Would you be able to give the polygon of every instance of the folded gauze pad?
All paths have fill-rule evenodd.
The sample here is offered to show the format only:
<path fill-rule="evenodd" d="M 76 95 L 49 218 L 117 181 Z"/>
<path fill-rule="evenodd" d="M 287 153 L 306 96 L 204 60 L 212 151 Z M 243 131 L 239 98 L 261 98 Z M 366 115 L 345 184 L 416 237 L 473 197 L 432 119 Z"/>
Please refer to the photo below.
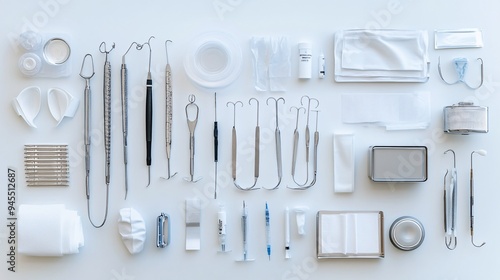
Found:
<path fill-rule="evenodd" d="M 143 250 L 146 236 L 146 226 L 144 220 L 140 214 L 136 210 L 132 208 L 124 208 L 120 210 L 119 224 L 118 225 L 120 234 L 124 243 L 128 250 L 131 254 L 135 254 L 140 252 Z"/>

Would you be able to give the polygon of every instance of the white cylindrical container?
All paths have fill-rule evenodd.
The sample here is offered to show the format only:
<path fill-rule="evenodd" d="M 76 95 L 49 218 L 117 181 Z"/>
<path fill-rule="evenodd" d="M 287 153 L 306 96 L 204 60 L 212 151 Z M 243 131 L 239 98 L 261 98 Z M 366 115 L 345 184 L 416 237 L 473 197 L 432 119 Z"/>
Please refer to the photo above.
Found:
<path fill-rule="evenodd" d="M 310 79 L 312 75 L 312 44 L 307 42 L 302 42 L 298 44 L 299 52 L 299 78 L 304 79 Z"/>

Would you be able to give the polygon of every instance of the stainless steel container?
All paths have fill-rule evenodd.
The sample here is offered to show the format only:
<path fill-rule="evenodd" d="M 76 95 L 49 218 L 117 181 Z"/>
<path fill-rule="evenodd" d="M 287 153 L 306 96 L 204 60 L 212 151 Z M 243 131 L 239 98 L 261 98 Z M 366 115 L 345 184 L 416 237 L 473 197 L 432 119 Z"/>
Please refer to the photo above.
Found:
<path fill-rule="evenodd" d="M 428 176 L 427 155 L 427 147 L 423 146 L 371 146 L 369 149 L 369 176 L 372 181 L 377 182 L 422 182 L 426 181 Z"/>
<path fill-rule="evenodd" d="M 444 118 L 444 133 L 468 135 L 470 133 L 488 133 L 488 107 L 480 106 L 474 106 L 472 102 L 461 102 L 457 105 L 447 106 L 443 108 Z"/>

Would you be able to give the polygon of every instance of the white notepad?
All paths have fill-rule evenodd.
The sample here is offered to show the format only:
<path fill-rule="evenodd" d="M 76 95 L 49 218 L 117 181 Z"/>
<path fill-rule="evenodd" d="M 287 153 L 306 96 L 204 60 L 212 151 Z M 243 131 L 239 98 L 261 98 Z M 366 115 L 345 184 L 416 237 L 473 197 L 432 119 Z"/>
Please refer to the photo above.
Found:
<path fill-rule="evenodd" d="M 383 233 L 383 211 L 355 212 L 319 211 L 317 215 L 317 258 L 384 258 Z"/>

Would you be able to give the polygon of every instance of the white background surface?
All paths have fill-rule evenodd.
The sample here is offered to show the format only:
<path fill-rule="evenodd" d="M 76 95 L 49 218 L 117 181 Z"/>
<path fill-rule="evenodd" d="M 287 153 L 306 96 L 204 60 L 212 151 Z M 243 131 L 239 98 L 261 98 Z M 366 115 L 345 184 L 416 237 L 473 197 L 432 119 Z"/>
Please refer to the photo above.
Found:
<path fill-rule="evenodd" d="M 500 7 L 496 1 L 309 1 L 100 1 L 42 0 L 38 1 L 1 1 L 0 53 L 3 61 L 0 68 L 2 137 L 1 156 L 2 184 L 6 186 L 6 169 L 10 166 L 18 170 L 17 204 L 65 203 L 67 208 L 77 210 L 82 218 L 86 241 L 79 254 L 58 258 L 39 258 L 17 255 L 16 273 L 8 272 L 6 261 L 0 263 L 1 279 L 331 279 L 497 279 L 500 274 L 497 257 L 500 247 L 497 199 L 500 195 L 495 175 L 500 151 L 497 144 L 499 111 L 498 51 L 500 43 L 497 32 L 500 21 L 496 13 Z M 92 149 L 92 207 L 96 220 L 103 213 L 104 191 L 104 152 L 102 140 L 101 97 L 103 55 L 97 51 L 102 40 L 116 43 L 116 49 L 110 55 L 113 70 L 112 161 L 109 218 L 103 229 L 94 229 L 87 220 L 84 182 L 83 147 L 83 99 L 74 119 L 66 119 L 56 128 L 45 102 L 36 121 L 38 129 L 29 128 L 12 110 L 11 101 L 24 87 L 38 85 L 44 91 L 53 86 L 62 87 L 79 98 L 83 97 L 84 81 L 78 75 L 84 53 L 93 53 L 97 73 L 92 80 L 93 98 L 92 129 L 96 136 Z M 431 75 L 429 82 L 420 84 L 338 84 L 333 81 L 333 33 L 342 28 L 381 28 L 428 29 L 430 36 Z M 213 168 L 213 93 L 195 87 L 187 78 L 182 63 L 188 43 L 198 34 L 209 29 L 231 32 L 241 44 L 244 59 L 242 75 L 230 86 L 219 91 L 220 171 L 220 193 L 217 201 L 212 200 Z M 315 215 L 318 210 L 382 210 L 385 214 L 385 260 L 315 260 Z M 431 91 L 432 123 L 427 130 L 390 132 L 378 127 L 343 125 L 340 120 L 340 92 L 411 92 L 419 90 Z M 246 104 L 236 115 L 240 148 L 239 161 L 241 183 L 247 186 L 253 179 L 253 132 L 255 124 L 255 106 L 247 106 L 250 96 L 261 100 L 261 175 L 258 185 L 272 185 L 276 180 L 273 132 L 274 128 L 274 108 L 264 104 L 268 96 L 284 97 L 286 101 L 280 116 L 283 147 L 284 181 L 277 191 L 260 190 L 249 193 L 238 191 L 230 181 L 230 141 L 232 110 L 224 106 L 227 101 L 241 100 Z M 284 187 L 292 182 L 290 175 L 291 149 L 295 115 L 288 111 L 305 93 L 320 100 L 319 130 L 321 134 L 318 179 L 316 186 L 306 192 L 294 192 Z M 29 25 L 41 32 L 63 32 L 71 35 L 73 72 L 69 79 L 24 78 L 16 68 L 20 52 L 12 40 Z M 144 123 L 145 82 L 147 67 L 147 52 L 132 51 L 126 58 L 129 73 L 130 185 L 129 198 L 124 201 L 119 72 L 121 57 L 132 41 L 143 42 L 153 34 L 154 117 L 152 183 L 145 189 L 147 172 L 145 161 Z M 429 149 L 429 179 L 426 183 L 389 185 L 372 183 L 367 177 L 367 150 L 370 145 L 426 145 Z M 258 93 L 253 88 L 252 69 L 249 40 L 253 35 L 288 36 L 292 49 L 292 78 L 285 94 Z M 71 186 L 67 188 L 26 188 L 23 177 L 23 145 L 28 143 L 68 143 L 71 150 Z M 442 108 L 463 100 L 473 100 L 490 108 L 490 132 L 484 135 L 452 136 L 442 134 Z M 332 136 L 334 132 L 351 132 L 355 134 L 356 156 L 356 188 L 353 194 L 333 194 Z M 453 161 L 442 153 L 449 148 L 456 150 L 459 179 L 458 220 L 458 248 L 450 252 L 444 245 L 442 209 L 442 176 Z M 450 67 L 453 57 L 465 56 L 471 61 L 480 56 L 485 62 L 485 84 L 475 92 L 462 85 L 447 86 L 439 79 L 436 68 L 438 55 L 442 57 L 443 67 Z M 169 47 L 174 89 L 174 116 L 172 170 L 180 173 L 168 182 L 159 178 L 166 173 L 163 72 L 166 61 L 163 43 L 167 38 L 174 41 Z M 117 229 L 117 214 L 121 207 L 135 207 L 147 221 L 147 244 L 140 254 L 131 256 L 121 242 Z M 415 215 L 426 227 L 426 239 L 418 251 L 400 252 L 390 244 L 387 234 L 391 222 L 403 215 Z M 435 51 L 432 47 L 434 29 L 450 29 L 476 26 L 483 30 L 485 45 L 482 49 L 448 50 Z M 303 39 L 312 42 L 314 55 L 322 49 L 326 53 L 327 79 L 297 80 L 296 44 Z M 188 132 L 183 111 L 189 94 L 196 94 L 200 112 L 197 135 L 196 173 L 205 178 L 196 184 L 186 183 L 181 178 L 188 175 Z M 202 246 L 199 252 L 184 251 L 184 200 L 189 197 L 199 197 L 202 201 Z M 306 237 L 299 237 L 292 226 L 292 259 L 284 260 L 284 207 L 308 206 Z M 487 157 L 475 157 L 476 197 L 476 241 L 487 241 L 483 248 L 472 247 L 468 226 L 468 177 L 470 152 L 477 149 L 488 149 Z M 241 258 L 240 216 L 242 200 L 248 201 L 250 225 L 250 253 L 257 261 L 250 263 L 236 263 L 235 259 Z M 225 202 L 228 216 L 230 254 L 217 254 L 216 210 L 218 201 Z M 169 248 L 159 249 L 155 246 L 155 220 L 162 210 L 169 213 L 172 220 L 172 238 Z M 270 204 L 273 257 L 268 261 L 265 250 L 264 207 L 266 201 Z M 0 260 L 6 260 L 8 232 L 6 226 L 0 226 Z M 0 222 L 6 223 L 6 189 L 0 195 Z M 472 64 L 467 78 L 477 82 L 477 64 Z M 305 172 L 302 141 L 298 172 Z M 305 121 L 302 117 L 299 125 L 303 136 Z M 390 13 L 387 8 L 394 5 L 397 13 Z M 317 56 L 313 64 L 316 73 Z"/>

